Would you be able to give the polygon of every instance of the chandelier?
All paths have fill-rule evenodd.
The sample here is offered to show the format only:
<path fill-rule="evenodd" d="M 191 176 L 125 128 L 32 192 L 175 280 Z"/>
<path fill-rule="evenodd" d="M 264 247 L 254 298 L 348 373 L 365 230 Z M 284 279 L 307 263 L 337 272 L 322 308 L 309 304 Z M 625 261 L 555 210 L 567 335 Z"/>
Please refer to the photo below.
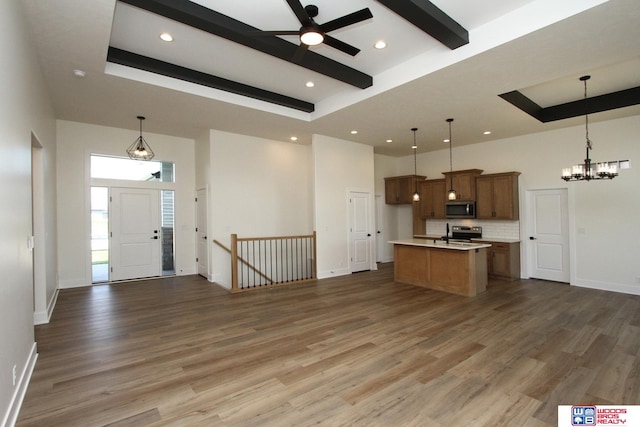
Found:
<path fill-rule="evenodd" d="M 143 116 L 137 116 L 137 118 L 140 122 L 140 136 L 130 145 L 126 151 L 130 158 L 134 160 L 150 160 L 154 157 L 154 153 L 148 144 L 145 140 L 142 135 L 142 122 L 146 118 Z"/>
<path fill-rule="evenodd" d="M 587 94 L 587 81 L 591 77 L 588 75 L 580 77 L 580 81 L 584 81 L 585 117 L 586 141 L 586 156 L 584 163 L 572 166 L 571 168 L 563 168 L 562 173 L 562 179 L 566 181 L 585 181 L 607 179 L 612 179 L 618 175 L 617 170 L 617 162 L 604 162 L 594 163 L 591 161 L 589 153 L 592 148 L 592 142 L 589 137 L 588 124 L 588 110 L 586 106 Z"/>

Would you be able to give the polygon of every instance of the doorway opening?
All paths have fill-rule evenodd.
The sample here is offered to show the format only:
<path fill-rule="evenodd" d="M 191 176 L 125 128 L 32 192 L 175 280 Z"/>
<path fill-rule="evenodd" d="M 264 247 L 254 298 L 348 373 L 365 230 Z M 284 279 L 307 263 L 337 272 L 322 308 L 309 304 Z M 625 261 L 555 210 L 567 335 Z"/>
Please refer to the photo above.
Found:
<path fill-rule="evenodd" d="M 114 231 L 111 223 L 113 219 L 110 213 L 111 187 L 91 187 L 91 261 L 92 283 L 102 283 L 111 281 L 112 262 L 111 258 L 112 252 L 111 243 Z M 161 225 L 160 240 L 161 272 L 162 276 L 175 275 L 175 233 L 174 226 L 175 204 L 175 195 L 173 190 L 159 190 L 160 202 L 158 207 Z M 121 228 L 117 227 L 114 233 L 120 233 Z M 116 240 L 121 236 L 116 235 Z"/>

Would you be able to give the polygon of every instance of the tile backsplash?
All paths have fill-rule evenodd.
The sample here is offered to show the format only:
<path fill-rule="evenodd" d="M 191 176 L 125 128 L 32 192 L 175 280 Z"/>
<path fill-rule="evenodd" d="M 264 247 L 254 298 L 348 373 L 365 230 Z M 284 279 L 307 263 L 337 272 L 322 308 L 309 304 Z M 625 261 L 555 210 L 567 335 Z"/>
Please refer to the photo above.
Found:
<path fill-rule="evenodd" d="M 446 232 L 446 224 L 468 226 L 482 226 L 482 234 L 484 238 L 516 239 L 520 240 L 520 228 L 519 221 L 487 220 L 461 219 L 454 219 L 444 220 L 426 220 L 426 235 L 443 236 Z"/>

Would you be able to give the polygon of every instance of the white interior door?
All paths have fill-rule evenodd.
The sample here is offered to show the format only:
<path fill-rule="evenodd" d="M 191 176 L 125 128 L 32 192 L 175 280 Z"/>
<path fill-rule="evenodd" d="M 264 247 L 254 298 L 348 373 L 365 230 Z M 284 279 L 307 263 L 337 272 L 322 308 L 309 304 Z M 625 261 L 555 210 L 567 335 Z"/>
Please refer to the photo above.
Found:
<path fill-rule="evenodd" d="M 567 189 L 556 189 L 552 190 L 536 190 L 530 192 L 531 210 L 530 234 L 529 239 L 530 249 L 529 254 L 530 276 L 536 278 L 569 283 L 570 278 L 569 265 L 568 206 L 567 195 Z"/>
<path fill-rule="evenodd" d="M 349 210 L 350 262 L 350 270 L 352 273 L 371 269 L 370 255 L 371 231 L 369 220 L 370 216 L 369 212 L 370 208 L 369 203 L 369 193 L 359 192 L 350 192 L 349 199 Z"/>
<path fill-rule="evenodd" d="M 159 190 L 119 188 L 111 188 L 110 207 L 111 216 L 110 220 L 111 234 L 111 251 L 110 260 L 112 281 L 161 276 L 161 260 L 160 209 Z"/>
<path fill-rule="evenodd" d="M 207 192 L 205 188 L 197 191 L 196 203 L 197 207 L 196 229 L 198 274 L 208 279 L 209 279 L 208 245 L 207 230 Z"/>

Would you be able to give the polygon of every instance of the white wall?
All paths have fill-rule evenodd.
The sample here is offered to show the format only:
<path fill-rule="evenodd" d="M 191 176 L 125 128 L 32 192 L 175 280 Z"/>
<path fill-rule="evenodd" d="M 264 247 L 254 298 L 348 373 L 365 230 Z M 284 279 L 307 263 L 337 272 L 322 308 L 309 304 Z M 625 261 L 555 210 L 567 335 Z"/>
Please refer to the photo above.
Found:
<path fill-rule="evenodd" d="M 314 184 L 314 219 L 317 233 L 318 267 L 318 278 L 327 277 L 349 273 L 348 197 L 348 191 L 363 191 L 371 194 L 370 217 L 371 234 L 373 235 L 375 208 L 374 204 L 375 188 L 374 160 L 373 147 L 315 134 L 312 139 Z M 373 237 L 371 243 L 371 251 L 372 269 L 375 269 L 375 247 Z"/>
<path fill-rule="evenodd" d="M 631 169 L 621 171 L 620 176 L 611 181 L 577 182 L 566 183 L 560 179 L 562 169 L 584 160 L 584 126 L 579 126 L 466 146 L 453 148 L 453 169 L 458 170 L 474 168 L 483 169 L 485 173 L 519 171 L 520 203 L 520 234 L 522 241 L 522 268 L 525 269 L 528 246 L 526 225 L 527 211 L 524 201 L 527 190 L 562 188 L 568 188 L 572 261 L 571 270 L 571 284 L 632 293 L 640 293 L 640 265 L 637 260 L 640 249 L 640 227 L 636 224 L 640 205 L 640 145 L 637 140 L 640 133 L 640 115 L 621 119 L 601 122 L 590 121 L 590 137 L 594 142 L 593 159 L 603 161 L 627 159 L 631 160 Z M 441 172 L 448 170 L 448 149 L 418 155 L 418 172 L 432 179 L 443 177 Z M 401 159 L 398 175 L 411 173 L 413 169 L 413 158 L 408 156 Z M 399 221 L 411 223 L 410 211 L 408 216 L 399 217 Z"/>
<path fill-rule="evenodd" d="M 209 224 L 211 269 L 214 281 L 225 287 L 231 287 L 230 255 L 212 242 L 214 238 L 230 248 L 230 235 L 234 233 L 241 237 L 264 237 L 290 235 L 304 235 L 313 233 L 312 212 L 311 151 L 309 146 L 269 140 L 219 131 L 211 129 L 208 141 L 198 140 L 198 153 L 206 153 L 208 148 L 210 156 L 209 164 L 198 164 L 198 176 L 202 174 L 201 169 L 208 168 L 210 172 L 208 180 L 210 198 L 209 203 Z"/>
<path fill-rule="evenodd" d="M 41 160 L 46 174 L 55 169 L 55 123 L 53 111 L 30 38 L 19 0 L 0 1 L 0 93 L 0 178 L 2 182 L 2 208 L 0 212 L 0 272 L 2 279 L 0 296 L 0 425 L 11 425 L 15 420 L 36 356 L 36 346 L 34 340 L 34 301 L 32 253 L 27 247 L 27 241 L 32 232 L 31 168 L 32 132 L 42 145 Z M 55 286 L 55 273 L 50 267 L 56 253 L 48 251 L 56 242 L 55 228 L 51 229 L 51 225 L 55 220 L 55 206 L 51 204 L 52 190 L 55 186 L 55 176 L 50 176 L 43 186 L 40 202 L 42 207 L 50 217 L 41 223 L 43 233 L 37 243 L 44 246 L 44 265 L 41 269 L 40 297 L 46 300 Z M 15 385 L 13 381 L 14 366 L 17 376 Z"/>
<path fill-rule="evenodd" d="M 58 156 L 58 180 L 59 286 L 63 288 L 91 285 L 90 232 L 90 185 L 108 185 L 122 187 L 155 188 L 175 191 L 175 257 L 176 275 L 196 274 L 195 259 L 195 203 L 194 140 L 143 132 L 145 139 L 153 149 L 156 156 L 153 160 L 174 162 L 176 183 L 154 182 L 142 182 L 107 180 L 90 180 L 90 157 L 91 153 L 126 157 L 125 149 L 139 136 L 139 131 L 121 129 L 67 121 L 57 121 Z"/>

